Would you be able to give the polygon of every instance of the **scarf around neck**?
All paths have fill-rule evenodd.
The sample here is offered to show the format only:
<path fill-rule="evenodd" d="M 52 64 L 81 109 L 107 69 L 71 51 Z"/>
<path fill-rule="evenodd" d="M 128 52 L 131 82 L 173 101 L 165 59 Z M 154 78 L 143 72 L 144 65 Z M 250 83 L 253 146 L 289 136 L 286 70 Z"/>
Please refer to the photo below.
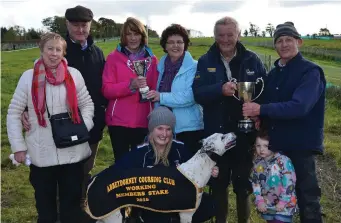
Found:
<path fill-rule="evenodd" d="M 134 61 L 141 60 L 145 58 L 146 50 L 144 46 L 139 48 L 139 50 L 138 51 L 134 53 L 132 52 L 125 46 L 126 47 L 122 47 L 122 52 L 128 57 L 130 61 Z"/>
<path fill-rule="evenodd" d="M 74 81 L 68 69 L 67 63 L 65 59 L 62 60 L 55 70 L 55 71 L 46 67 L 41 57 L 35 64 L 33 74 L 31 94 L 32 94 L 32 99 L 36 115 L 37 115 L 39 125 L 45 127 L 47 126 L 46 121 L 44 118 L 44 114 L 46 109 L 46 81 L 50 84 L 56 86 L 64 83 L 66 88 L 67 96 L 67 104 L 70 109 L 72 121 L 75 123 L 80 123 L 81 121 L 79 114 L 78 109 L 77 93 Z"/>
<path fill-rule="evenodd" d="M 173 63 L 171 60 L 169 55 L 168 54 L 165 60 L 164 71 L 164 72 L 159 88 L 159 92 L 171 92 L 171 89 L 172 83 L 176 75 L 180 69 L 184 60 L 185 52 L 178 60 Z"/>

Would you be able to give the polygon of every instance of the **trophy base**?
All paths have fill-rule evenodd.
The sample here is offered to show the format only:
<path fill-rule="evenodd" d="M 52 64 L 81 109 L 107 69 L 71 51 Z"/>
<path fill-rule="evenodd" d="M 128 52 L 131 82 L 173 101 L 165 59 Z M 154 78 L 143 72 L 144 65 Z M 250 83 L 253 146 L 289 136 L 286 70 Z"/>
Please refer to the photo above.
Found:
<path fill-rule="evenodd" d="M 139 102 L 142 103 L 150 102 L 150 100 L 148 99 L 143 99 L 141 98 Z"/>
<path fill-rule="evenodd" d="M 254 122 L 250 119 L 245 119 L 247 120 L 239 120 L 238 124 L 238 128 L 239 132 L 247 133 L 252 132 L 255 130 Z"/>
<path fill-rule="evenodd" d="M 143 103 L 147 102 L 152 101 L 145 96 L 147 95 L 141 94 L 140 94 L 140 101 L 138 102 Z"/>
<path fill-rule="evenodd" d="M 140 103 L 143 103 L 151 101 L 151 100 L 147 98 L 147 93 L 149 92 L 149 88 L 148 86 L 144 88 L 140 88 L 139 90 L 140 94 Z"/>

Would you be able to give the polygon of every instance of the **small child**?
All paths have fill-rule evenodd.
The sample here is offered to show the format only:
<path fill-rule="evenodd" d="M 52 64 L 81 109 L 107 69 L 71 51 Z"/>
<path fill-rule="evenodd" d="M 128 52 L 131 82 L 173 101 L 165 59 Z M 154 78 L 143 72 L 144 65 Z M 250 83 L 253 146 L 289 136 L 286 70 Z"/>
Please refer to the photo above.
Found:
<path fill-rule="evenodd" d="M 251 175 L 251 179 L 253 188 L 253 192 L 256 198 L 255 201 L 256 206 L 262 217 L 264 219 L 269 223 L 275 223 L 292 222 L 293 215 L 296 210 L 296 197 L 295 190 L 296 176 L 292 162 L 288 157 L 276 152 L 271 151 L 269 148 L 269 138 L 265 131 L 260 131 L 256 139 L 255 146 L 256 157 L 254 161 L 254 164 Z"/>

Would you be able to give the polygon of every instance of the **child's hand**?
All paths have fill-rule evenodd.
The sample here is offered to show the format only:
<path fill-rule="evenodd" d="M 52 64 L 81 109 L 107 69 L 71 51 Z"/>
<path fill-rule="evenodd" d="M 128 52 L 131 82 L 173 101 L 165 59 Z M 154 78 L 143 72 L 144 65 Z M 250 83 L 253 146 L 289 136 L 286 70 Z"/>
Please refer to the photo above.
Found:
<path fill-rule="evenodd" d="M 276 211 L 280 212 L 284 210 L 283 209 L 285 208 L 285 203 L 279 202 L 276 206 Z"/>
<path fill-rule="evenodd" d="M 212 169 L 211 175 L 213 175 L 211 176 L 215 178 L 218 177 L 219 171 L 219 167 L 218 166 L 214 166 Z"/>
<path fill-rule="evenodd" d="M 257 208 L 261 213 L 262 211 L 262 213 L 267 211 L 267 208 L 265 203 L 264 202 L 259 202 L 261 203 L 258 203 Z"/>

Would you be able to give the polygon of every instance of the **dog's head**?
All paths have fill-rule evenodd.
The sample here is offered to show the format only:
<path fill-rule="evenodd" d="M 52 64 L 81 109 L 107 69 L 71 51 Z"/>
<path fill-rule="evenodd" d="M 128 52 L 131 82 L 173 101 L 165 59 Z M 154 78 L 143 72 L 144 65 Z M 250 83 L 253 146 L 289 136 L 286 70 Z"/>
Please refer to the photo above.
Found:
<path fill-rule="evenodd" d="M 236 135 L 233 133 L 223 134 L 219 133 L 215 133 L 210 136 L 206 138 L 201 141 L 202 145 L 200 152 L 203 153 L 211 152 L 221 156 L 228 150 L 232 148 L 236 145 Z"/>

